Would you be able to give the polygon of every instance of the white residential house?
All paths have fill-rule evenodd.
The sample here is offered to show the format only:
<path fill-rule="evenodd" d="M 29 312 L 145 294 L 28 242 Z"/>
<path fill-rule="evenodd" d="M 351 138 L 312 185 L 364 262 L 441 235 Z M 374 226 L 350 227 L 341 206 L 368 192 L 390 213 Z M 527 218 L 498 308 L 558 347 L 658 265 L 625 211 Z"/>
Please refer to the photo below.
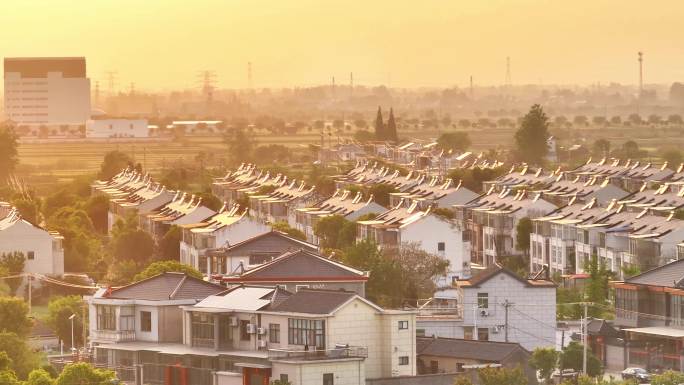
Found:
<path fill-rule="evenodd" d="M 143 119 L 91 119 L 86 122 L 86 127 L 85 136 L 88 138 L 146 138 L 150 136 L 148 124 L 147 120 Z"/>
<path fill-rule="evenodd" d="M 156 210 L 146 213 L 139 213 L 139 216 L 141 228 L 149 233 L 158 240 L 164 236 L 171 226 L 179 226 L 199 223 L 215 215 L 216 212 L 206 207 L 201 205 L 201 197 L 190 196 L 186 193 L 176 192 L 174 197 L 171 202 Z"/>
<path fill-rule="evenodd" d="M 526 349 L 530 351 L 538 347 L 555 347 L 556 319 L 556 285 L 545 276 L 532 279 L 524 279 L 497 264 L 474 275 L 470 279 L 457 281 L 453 290 L 455 295 L 449 293 L 448 297 L 456 299 L 453 303 L 447 303 L 443 300 L 435 299 L 421 308 L 417 321 L 418 335 L 502 342 L 506 341 L 519 343 Z"/>
<path fill-rule="evenodd" d="M 122 288 L 99 292 L 88 300 L 90 308 L 90 329 L 97 363 L 116 370 L 123 382 L 134 384 L 166 384 L 175 381 L 196 385 L 267 384 L 276 379 L 299 385 L 317 384 L 364 384 L 366 379 L 416 375 L 416 359 L 415 312 L 383 309 L 350 291 L 301 289 L 293 293 L 277 287 L 240 286 L 229 290 L 177 273 L 167 273 Z"/>
<path fill-rule="evenodd" d="M 200 222 L 189 222 L 180 226 L 182 230 L 182 239 L 180 243 L 180 262 L 194 267 L 207 275 L 226 272 L 227 266 L 211 266 L 210 262 L 221 260 L 208 258 L 207 251 L 221 247 L 227 247 L 242 242 L 251 238 L 272 231 L 269 226 L 247 215 L 247 210 L 241 210 L 237 204 L 228 209 L 223 208 L 216 214 Z"/>
<path fill-rule="evenodd" d="M 420 183 L 409 189 L 403 192 L 390 193 L 390 205 L 394 206 L 399 203 L 402 199 L 408 199 L 420 202 L 421 207 L 433 206 L 441 208 L 450 208 L 454 205 L 461 205 L 470 202 L 480 195 L 462 186 L 461 180 L 458 184 L 454 184 L 452 179 L 442 180 L 435 175 L 431 178 L 427 179 L 423 177 L 420 179 Z"/>
<path fill-rule="evenodd" d="M 254 194 L 249 196 L 250 215 L 265 222 L 272 223 L 285 222 L 293 228 L 296 224 L 296 210 L 313 203 L 316 198 L 315 187 L 311 186 L 306 186 L 303 181 L 297 182 L 297 180 L 288 181 L 284 177 L 279 186 L 274 189 L 271 193 L 260 195 Z"/>
<path fill-rule="evenodd" d="M 370 220 L 358 221 L 357 232 L 357 240 L 370 240 L 385 248 L 399 247 L 402 243 L 416 243 L 423 250 L 429 253 L 440 256 L 449 262 L 449 270 L 446 276 L 437 280 L 441 286 L 448 285 L 454 277 L 459 278 L 470 276 L 470 243 L 465 229 L 457 222 L 432 213 L 430 207 L 422 211 L 418 206 L 418 201 L 404 202 Z"/>
<path fill-rule="evenodd" d="M 15 252 L 21 252 L 25 258 L 24 272 L 59 276 L 64 274 L 64 261 L 63 238 L 59 233 L 47 230 L 35 225 L 24 219 L 15 207 L 8 210 L 0 210 L 0 254 Z M 8 207 L 7 203 L 0 206 Z"/>

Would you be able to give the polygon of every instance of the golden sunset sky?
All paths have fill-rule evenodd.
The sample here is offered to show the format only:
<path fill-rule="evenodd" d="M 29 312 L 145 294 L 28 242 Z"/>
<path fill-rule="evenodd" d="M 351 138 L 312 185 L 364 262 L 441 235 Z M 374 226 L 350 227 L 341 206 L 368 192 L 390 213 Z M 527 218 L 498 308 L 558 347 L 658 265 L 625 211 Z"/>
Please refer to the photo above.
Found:
<path fill-rule="evenodd" d="M 0 55 L 5 56 L 87 56 L 89 76 L 103 85 L 105 71 L 118 70 L 119 88 L 126 88 L 132 80 L 138 88 L 157 90 L 196 86 L 196 73 L 204 69 L 217 71 L 220 87 L 242 88 L 247 85 L 246 62 L 253 61 L 255 87 L 301 86 L 328 83 L 332 76 L 345 85 L 353 70 L 356 84 L 388 84 L 397 87 L 466 85 L 471 74 L 479 85 L 500 84 L 505 80 L 505 56 L 511 56 L 513 84 L 542 83 L 582 84 L 615 82 L 637 83 L 637 50 L 645 51 L 645 74 L 647 83 L 668 83 L 684 79 L 684 1 L 680 0 L 415 0 L 223 0 L 3 0 L 0 5 Z"/>

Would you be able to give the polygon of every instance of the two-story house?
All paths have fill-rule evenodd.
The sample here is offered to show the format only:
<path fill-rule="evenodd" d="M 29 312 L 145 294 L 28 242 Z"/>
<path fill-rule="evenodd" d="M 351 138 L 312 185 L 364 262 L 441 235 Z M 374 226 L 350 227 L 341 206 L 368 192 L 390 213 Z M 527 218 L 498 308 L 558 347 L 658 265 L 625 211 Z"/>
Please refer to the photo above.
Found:
<path fill-rule="evenodd" d="M 17 209 L 6 204 L 0 204 L 5 207 L 0 212 L 0 255 L 6 253 L 19 252 L 23 254 L 25 259 L 24 272 L 54 275 L 62 275 L 64 271 L 64 262 L 63 237 L 57 232 L 44 229 L 22 218 L 20 213 Z"/>
<path fill-rule="evenodd" d="M 451 290 L 455 292 L 455 306 L 451 306 L 453 312 L 447 312 L 447 307 L 423 307 L 417 319 L 418 335 L 477 340 L 507 342 L 515 342 L 530 350 L 540 347 L 554 347 L 556 328 L 556 286 L 547 276 L 540 274 L 530 279 L 524 279 L 497 264 L 479 272 L 469 279 L 456 281 L 455 287 Z"/>
<path fill-rule="evenodd" d="M 216 214 L 209 217 L 203 221 L 182 225 L 182 238 L 180 244 L 180 262 L 194 267 L 206 275 L 210 275 L 227 271 L 227 266 L 212 266 L 208 251 L 221 247 L 228 247 L 271 230 L 269 226 L 247 215 L 247 210 L 242 210 L 237 204 L 229 208 L 223 208 Z"/>
<path fill-rule="evenodd" d="M 661 266 L 620 282 L 610 284 L 615 290 L 615 325 L 622 328 L 625 336 L 625 358 L 624 367 L 643 367 L 649 369 L 661 368 L 681 371 L 684 367 L 684 258 Z"/>
<path fill-rule="evenodd" d="M 172 201 L 160 208 L 147 213 L 139 213 L 139 221 L 141 228 L 149 233 L 156 239 L 161 239 L 173 225 L 179 226 L 196 223 L 206 220 L 216 214 L 213 210 L 201 205 L 201 198 L 192 195 L 190 196 L 186 193 L 176 192 Z"/>
<path fill-rule="evenodd" d="M 399 247 L 404 243 L 417 243 L 422 250 L 441 257 L 449 262 L 449 270 L 446 276 L 439 279 L 439 285 L 446 285 L 450 283 L 453 277 L 465 277 L 470 275 L 470 244 L 466 233 L 458 223 L 433 213 L 431 207 L 420 209 L 417 201 L 403 202 L 379 215 L 375 219 L 357 221 L 357 240 L 369 240 L 384 248 L 394 248 Z"/>
<path fill-rule="evenodd" d="M 272 192 L 264 195 L 258 195 L 254 194 L 249 196 L 250 215 L 267 223 L 286 222 L 292 227 L 296 227 L 296 210 L 313 203 L 316 198 L 315 187 L 311 186 L 306 186 L 303 181 L 293 180 L 289 182 L 284 178 L 282 184 Z"/>
<path fill-rule="evenodd" d="M 134 339 L 112 343 L 98 343 L 95 349 L 97 362 L 121 372 L 126 368 L 134 368 L 134 375 L 123 379 L 130 383 L 151 384 L 185 383 L 198 385 L 267 384 L 276 379 L 299 385 L 315 383 L 334 384 L 364 384 L 366 379 L 416 374 L 415 316 L 414 312 L 385 310 L 352 292 L 305 289 L 292 293 L 276 287 L 241 286 L 226 291 L 207 295 L 203 300 L 177 307 L 183 320 L 174 319 L 172 326 L 176 337 L 178 328 L 182 331 L 181 342 L 172 342 Z M 120 299 L 102 297 L 97 299 L 95 306 L 104 306 Z M 177 291 L 192 294 L 192 290 Z M 143 321 L 144 328 L 150 323 Z M 118 296 L 114 290 L 110 295 Z"/>
<path fill-rule="evenodd" d="M 450 208 L 454 205 L 461 204 L 465 204 L 473 200 L 480 195 L 462 186 L 460 180 L 458 184 L 454 184 L 452 179 L 441 180 L 435 176 L 427 180 L 421 179 L 421 183 L 404 192 L 390 193 L 390 205 L 394 206 L 398 204 L 401 199 L 406 199 L 419 201 L 423 207 L 431 206 L 443 208 Z"/>

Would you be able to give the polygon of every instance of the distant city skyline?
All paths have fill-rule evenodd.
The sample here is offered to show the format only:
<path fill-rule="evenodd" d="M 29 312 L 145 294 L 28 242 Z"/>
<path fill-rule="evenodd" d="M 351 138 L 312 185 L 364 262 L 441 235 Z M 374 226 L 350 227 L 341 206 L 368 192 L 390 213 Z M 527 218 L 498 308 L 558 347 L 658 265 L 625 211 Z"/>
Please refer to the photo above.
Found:
<path fill-rule="evenodd" d="M 333 0 L 322 3 L 311 0 L 273 1 L 226 1 L 202 0 L 191 3 L 179 0 L 111 1 L 24 0 L 7 6 L 0 16 L 0 32 L 7 38 L 0 40 L 0 54 L 5 57 L 30 56 L 86 56 L 88 75 L 103 91 L 107 90 L 107 71 L 117 71 L 117 90 L 128 90 L 132 81 L 137 89 L 153 91 L 198 88 L 197 73 L 204 70 L 216 71 L 218 88 L 244 88 L 248 87 L 247 63 L 251 61 L 254 87 L 287 87 L 329 84 L 334 75 L 338 85 L 347 85 L 352 71 L 356 85 L 387 85 L 393 87 L 467 87 L 472 74 L 476 86 L 500 85 L 506 83 L 506 58 L 511 57 L 511 84 L 580 84 L 607 83 L 638 84 L 637 52 L 644 51 L 644 84 L 684 82 L 684 53 L 678 40 L 684 33 L 684 27 L 679 19 L 684 10 L 684 2 L 668 0 L 647 6 L 638 1 L 598 1 L 550 2 L 543 0 L 442 1 L 426 0 L 419 4 L 381 0 L 370 2 Z"/>

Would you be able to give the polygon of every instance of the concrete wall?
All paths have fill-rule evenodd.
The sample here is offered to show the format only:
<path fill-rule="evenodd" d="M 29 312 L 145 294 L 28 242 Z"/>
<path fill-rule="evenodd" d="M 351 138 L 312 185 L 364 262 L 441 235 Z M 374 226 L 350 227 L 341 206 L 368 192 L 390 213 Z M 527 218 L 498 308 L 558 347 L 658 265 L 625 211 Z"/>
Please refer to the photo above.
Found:
<path fill-rule="evenodd" d="M 273 362 L 272 374 L 271 380 L 279 379 L 281 374 L 286 374 L 292 385 L 323 384 L 323 375 L 327 373 L 333 374 L 334 382 L 335 385 L 352 385 L 363 384 L 365 379 L 364 364 L 363 360 L 356 359 L 356 360 L 317 362 L 296 363 L 292 362 Z"/>
<path fill-rule="evenodd" d="M 436 374 L 412 376 L 388 378 L 368 379 L 366 381 L 366 385 L 453 385 L 457 378 L 464 376 L 471 379 L 474 384 L 478 384 L 477 376 L 472 376 L 469 374 L 456 374 L 450 373 L 448 374 Z"/>
<path fill-rule="evenodd" d="M 148 121 L 143 119 L 134 120 L 124 119 L 104 119 L 102 120 L 88 120 L 86 123 L 86 137 L 91 138 L 110 138 L 133 137 L 139 138 L 149 136 Z"/>

